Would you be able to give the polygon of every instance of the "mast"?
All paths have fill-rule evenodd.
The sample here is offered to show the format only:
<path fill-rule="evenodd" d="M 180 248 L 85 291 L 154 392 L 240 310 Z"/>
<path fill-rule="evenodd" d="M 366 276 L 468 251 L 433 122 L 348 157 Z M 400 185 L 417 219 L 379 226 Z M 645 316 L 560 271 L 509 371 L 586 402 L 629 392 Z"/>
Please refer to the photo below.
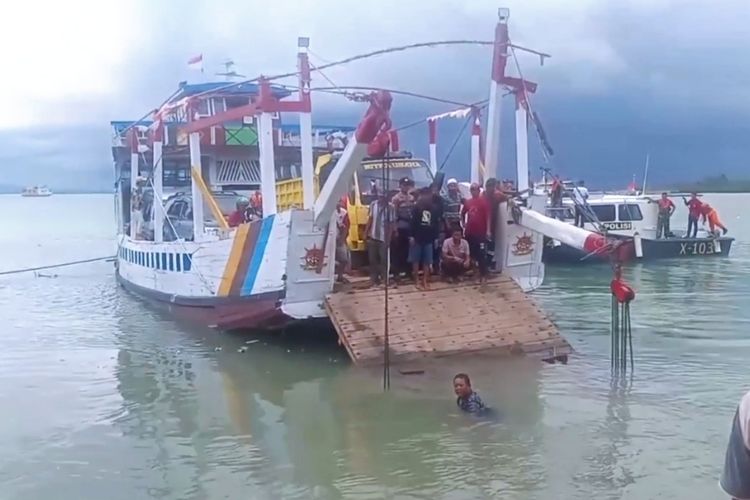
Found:
<path fill-rule="evenodd" d="M 304 209 L 311 209 L 315 200 L 314 183 L 313 156 L 312 131 L 310 86 L 311 80 L 309 62 L 307 53 L 309 44 L 309 38 L 299 37 L 298 42 L 298 51 L 299 89 L 298 98 L 302 107 L 299 114 L 300 128 L 301 170 L 303 190 L 303 203 Z"/>
<path fill-rule="evenodd" d="M 517 186 L 518 191 L 523 191 L 529 188 L 528 148 L 528 104 L 526 100 L 525 92 L 522 89 L 515 92 L 516 100 L 515 120 L 516 136 Z"/>
<path fill-rule="evenodd" d="M 260 102 L 262 111 L 259 119 L 258 134 L 260 162 L 261 184 L 262 202 L 263 216 L 266 217 L 277 213 L 276 193 L 275 174 L 274 139 L 273 134 L 273 115 L 270 108 L 272 107 L 273 99 L 269 82 L 265 79 L 260 79 Z"/>
<path fill-rule="evenodd" d="M 475 108 L 472 111 L 472 130 L 470 155 L 471 153 L 470 162 L 471 167 L 470 178 L 471 183 L 480 183 L 480 144 L 481 126 L 479 110 Z"/>
<path fill-rule="evenodd" d="M 645 195 L 646 191 L 647 178 L 648 174 L 650 159 L 650 153 L 647 153 L 646 156 L 644 174 L 643 183 L 641 191 L 642 192 L 640 193 Z"/>
<path fill-rule="evenodd" d="M 497 178 L 499 173 L 500 134 L 501 122 L 501 108 L 502 90 L 508 51 L 508 30 L 507 21 L 509 13 L 507 9 L 501 8 L 498 12 L 498 22 L 496 26 L 495 33 L 490 91 L 488 110 L 485 163 L 488 178 Z"/>
<path fill-rule="evenodd" d="M 429 140 L 429 166 L 432 173 L 435 177 L 438 168 L 437 161 L 436 137 L 437 133 L 437 120 L 428 118 Z"/>

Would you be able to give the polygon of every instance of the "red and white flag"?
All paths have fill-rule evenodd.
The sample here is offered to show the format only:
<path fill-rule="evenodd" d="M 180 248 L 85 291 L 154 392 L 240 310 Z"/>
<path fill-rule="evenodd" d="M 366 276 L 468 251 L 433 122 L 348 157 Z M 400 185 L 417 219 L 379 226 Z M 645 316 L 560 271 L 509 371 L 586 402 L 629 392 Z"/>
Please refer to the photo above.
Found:
<path fill-rule="evenodd" d="M 190 69 L 203 71 L 203 58 L 202 54 L 199 54 L 188 59 L 187 63 Z"/>

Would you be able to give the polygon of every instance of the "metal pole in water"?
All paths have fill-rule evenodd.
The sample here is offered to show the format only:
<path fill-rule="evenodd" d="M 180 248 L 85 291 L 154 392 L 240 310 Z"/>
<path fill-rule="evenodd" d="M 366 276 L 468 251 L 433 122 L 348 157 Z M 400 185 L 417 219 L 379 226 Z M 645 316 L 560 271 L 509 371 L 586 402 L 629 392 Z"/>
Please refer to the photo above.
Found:
<path fill-rule="evenodd" d="M 385 237 L 383 242 L 385 253 L 385 258 L 382 264 L 382 270 L 384 282 L 384 349 L 383 372 L 383 390 L 387 392 L 390 388 L 390 369 L 389 336 L 389 287 L 390 265 L 391 217 L 390 208 L 387 198 L 390 177 L 389 172 L 388 150 L 387 149 L 382 161 L 381 177 L 382 181 L 381 188 L 385 202 L 384 207 L 385 213 L 382 212 L 383 209 L 378 202 L 378 212 L 383 213 L 384 217 L 384 229 Z"/>

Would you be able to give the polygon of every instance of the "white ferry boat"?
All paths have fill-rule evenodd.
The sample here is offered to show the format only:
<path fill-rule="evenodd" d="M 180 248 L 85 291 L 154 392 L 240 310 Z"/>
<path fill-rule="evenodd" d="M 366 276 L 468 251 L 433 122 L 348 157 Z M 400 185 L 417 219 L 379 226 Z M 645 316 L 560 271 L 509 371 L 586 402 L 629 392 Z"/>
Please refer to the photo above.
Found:
<path fill-rule="evenodd" d="M 46 186 L 33 186 L 31 187 L 27 187 L 22 191 L 21 195 L 24 197 L 48 197 L 53 194 L 51 190 Z"/>

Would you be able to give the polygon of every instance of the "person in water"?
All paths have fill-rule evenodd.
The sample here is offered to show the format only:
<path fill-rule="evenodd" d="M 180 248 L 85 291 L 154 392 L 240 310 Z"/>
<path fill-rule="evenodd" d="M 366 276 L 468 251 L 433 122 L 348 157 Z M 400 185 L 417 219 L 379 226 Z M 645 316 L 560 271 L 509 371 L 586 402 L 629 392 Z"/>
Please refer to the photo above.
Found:
<path fill-rule="evenodd" d="M 458 373 L 453 380 L 454 391 L 457 397 L 456 404 L 462 411 L 473 414 L 478 414 L 483 412 L 487 409 L 484 403 L 478 394 L 472 388 L 470 379 L 468 375 L 464 373 Z"/>

